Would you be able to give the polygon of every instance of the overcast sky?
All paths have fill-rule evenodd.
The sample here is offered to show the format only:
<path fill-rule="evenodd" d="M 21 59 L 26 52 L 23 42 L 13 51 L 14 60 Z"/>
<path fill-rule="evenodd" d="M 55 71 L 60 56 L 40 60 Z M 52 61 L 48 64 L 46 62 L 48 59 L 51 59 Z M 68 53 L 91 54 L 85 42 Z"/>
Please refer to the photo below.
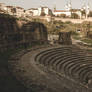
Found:
<path fill-rule="evenodd" d="M 26 9 L 28 9 L 34 7 L 32 8 L 36 7 L 34 8 L 41 6 L 46 6 L 52 9 L 55 7 L 56 4 L 56 8 L 59 9 L 66 9 L 64 7 L 67 1 L 70 1 L 68 0 L 0 0 L 0 3 L 6 3 L 4 4 L 9 5 L 20 6 Z M 92 5 L 90 4 L 92 4 L 92 0 L 71 0 L 72 2 L 72 7 L 75 8 L 81 8 L 81 7 L 83 4 L 83 2 L 86 2 L 86 5 L 88 1 L 90 5 L 91 10 L 92 9 Z"/>

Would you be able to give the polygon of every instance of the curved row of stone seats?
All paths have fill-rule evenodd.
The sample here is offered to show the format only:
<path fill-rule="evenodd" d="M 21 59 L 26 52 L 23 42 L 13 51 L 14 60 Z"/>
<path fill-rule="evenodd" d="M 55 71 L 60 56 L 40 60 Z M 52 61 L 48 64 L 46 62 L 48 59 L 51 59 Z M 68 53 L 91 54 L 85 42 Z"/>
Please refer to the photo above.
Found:
<path fill-rule="evenodd" d="M 78 74 L 78 72 L 80 72 L 80 71 L 82 67 L 81 66 L 84 66 L 85 64 L 80 61 L 78 61 L 74 63 L 71 62 L 69 65 L 66 66 L 66 68 L 64 69 L 69 70 L 69 74 L 71 74 L 72 77 L 74 77 L 74 74 L 76 72 L 76 75 Z M 87 64 L 89 63 L 89 64 L 92 64 L 92 62 L 89 62 Z M 77 69 L 76 69 L 77 68 Z M 77 77 L 77 76 L 76 76 Z"/>
<path fill-rule="evenodd" d="M 54 58 L 50 60 L 52 61 L 48 62 L 48 66 L 49 65 L 56 67 L 57 65 L 56 64 L 58 61 L 59 59 L 60 61 L 61 62 L 60 58 L 61 59 L 63 59 L 65 56 L 66 54 L 67 56 L 70 55 L 66 52 L 61 52 L 60 54 L 58 53 L 53 57 Z"/>
<path fill-rule="evenodd" d="M 52 52 L 53 50 L 54 49 L 50 49 L 45 51 L 39 53 L 39 54 L 36 55 L 35 60 L 35 61 L 39 61 L 39 58 L 42 57 L 43 54 L 48 54 L 48 52 Z M 55 52 L 55 49 L 54 50 Z"/>
<path fill-rule="evenodd" d="M 64 57 L 62 55 L 66 55 L 64 54 L 69 55 L 68 54 L 67 52 L 62 52 L 60 49 L 60 51 L 52 53 L 52 55 L 50 52 L 49 57 L 47 54 L 44 59 L 46 61 L 42 63 L 44 63 L 44 65 L 47 65 L 52 66 L 52 64 L 54 64 L 53 60 L 57 57 L 62 56 L 60 57 Z M 63 53 L 63 54 L 62 54 L 62 53 Z"/>
<path fill-rule="evenodd" d="M 48 58 L 49 61 L 49 57 L 51 56 L 52 58 L 51 59 L 55 58 L 52 55 L 54 55 L 55 53 L 52 54 L 50 53 L 50 56 L 49 55 L 48 53 L 45 53 L 44 56 L 41 57 L 44 57 L 45 56 L 46 58 L 45 59 L 47 59 Z M 57 53 L 56 56 L 58 56 L 58 53 L 56 52 Z M 44 60 L 39 60 L 39 61 L 44 61 Z M 61 52 L 61 56 L 63 52 Z M 60 54 L 60 52 L 59 53 Z M 41 53 L 42 54 L 42 53 Z M 46 56 L 47 56 L 47 57 Z M 49 56 L 49 57 L 48 56 Z M 51 60 L 52 61 L 52 60 Z"/>
<path fill-rule="evenodd" d="M 64 65 L 66 69 L 68 69 L 72 67 L 78 63 L 79 63 L 80 66 L 80 62 L 85 62 L 85 59 L 82 57 L 77 56 L 75 57 L 71 56 L 73 57 L 70 57 L 64 61 L 62 62 L 65 62 L 63 66 L 64 68 Z M 66 62 L 67 61 L 69 62 Z"/>
<path fill-rule="evenodd" d="M 55 65 L 57 65 L 59 70 L 61 70 L 63 64 L 65 64 L 69 62 L 73 62 L 75 60 L 78 60 L 79 56 L 78 57 L 75 53 L 74 55 L 65 56 L 63 59 L 62 57 L 58 63 L 57 61 L 57 64 Z M 81 57 L 80 56 L 80 58 L 81 58 Z M 73 61 L 72 60 L 73 58 Z"/>
<path fill-rule="evenodd" d="M 48 54 L 50 53 L 50 54 L 53 53 L 54 54 L 54 51 L 57 52 L 59 50 L 60 51 L 59 47 L 58 49 L 54 49 L 54 51 L 52 52 L 52 50 L 47 50 L 48 51 L 42 52 L 39 55 L 36 55 L 40 57 L 41 54 L 43 58 L 44 56 L 46 57 L 47 54 L 49 56 Z M 63 51 L 61 52 L 62 53 L 62 52 L 68 52 L 69 51 L 70 52 L 69 54 L 71 54 L 71 52 L 70 52 L 70 48 L 67 49 L 67 48 L 61 49 L 61 51 Z M 39 59 L 36 57 L 36 59 Z M 39 61 L 42 61 L 42 60 L 39 60 Z M 64 50 L 64 49 L 66 49 Z M 65 50 L 67 50 L 65 51 Z M 68 50 L 69 49 L 69 50 Z M 37 60 L 36 61 L 37 61 Z"/>
<path fill-rule="evenodd" d="M 70 70 L 71 72 L 72 63 L 74 66 L 76 61 L 77 62 L 81 60 L 83 60 L 78 57 L 73 57 L 65 60 L 63 61 L 65 62 L 62 66 L 62 67 L 64 70 L 65 71 L 69 70 L 68 71 Z M 68 74 L 71 74 L 69 71 Z M 66 72 L 65 72 L 66 74 L 68 73 Z M 78 60 L 78 58 L 79 58 L 79 59 Z M 67 61 L 68 61 L 68 62 L 67 63 Z M 61 68 L 61 67 L 60 66 L 60 68 Z"/>
<path fill-rule="evenodd" d="M 63 71 L 61 72 L 66 72 L 64 73 L 70 77 L 72 74 L 70 73 L 71 71 L 71 67 L 67 65 L 69 64 L 69 65 L 74 62 L 79 60 L 76 58 L 72 58 L 70 59 L 71 63 L 69 61 L 65 60 L 64 60 L 60 63 L 59 68 L 60 72 Z M 69 60 L 69 59 L 68 58 L 68 60 Z M 67 68 L 68 68 L 68 69 L 67 70 Z M 68 71 L 68 72 L 67 73 L 67 71 Z"/>
<path fill-rule="evenodd" d="M 74 68 L 72 68 L 72 66 L 67 66 L 67 68 L 65 68 L 65 73 L 71 77 L 75 79 L 79 79 L 80 81 L 82 81 L 82 79 L 79 79 L 79 78 L 81 78 L 81 76 L 79 76 L 79 74 L 81 69 L 76 72 L 72 72 L 74 70 Z M 76 64 L 74 64 L 74 67 Z M 66 72 L 68 70 L 68 72 Z M 74 76 L 74 74 L 76 75 Z M 79 67 L 79 66 L 78 66 Z M 85 71 L 85 70 L 84 70 Z M 76 73 L 76 74 L 75 73 Z"/>
<path fill-rule="evenodd" d="M 47 62 L 45 60 L 49 57 L 54 55 L 55 53 L 56 55 L 55 51 L 56 53 L 55 49 L 54 51 L 49 51 L 45 53 L 45 51 L 42 55 L 42 52 L 40 55 L 42 56 L 38 58 L 38 60 L 41 64 L 45 63 L 43 61 Z M 41 59 L 41 57 L 42 57 L 42 58 Z"/>
<path fill-rule="evenodd" d="M 57 55 L 57 52 L 55 52 L 51 54 L 48 56 L 47 56 L 43 59 L 46 61 L 42 63 L 46 66 L 50 66 L 50 64 L 48 63 L 52 62 L 53 58 L 54 60 L 56 56 L 57 57 L 59 55 L 61 55 L 61 50 L 60 53 L 59 51 Z"/>
<path fill-rule="evenodd" d="M 76 66 L 77 65 L 77 67 L 80 67 L 80 65 L 84 64 L 84 61 L 86 62 L 85 60 L 77 59 L 76 57 L 75 59 L 72 58 L 70 61 L 70 62 L 68 60 L 65 60 L 66 63 L 65 63 L 62 65 L 62 69 L 61 70 L 63 70 L 64 67 L 64 71 L 66 75 L 71 76 L 74 75 L 76 73 L 78 76 L 77 78 L 79 78 L 80 76 L 81 80 L 82 80 L 82 77 L 77 72 L 80 71 L 78 70 L 76 72 L 72 72 L 73 70 L 75 70 L 74 66 Z M 92 62 L 87 62 L 87 64 L 89 63 L 89 64 L 92 64 Z M 85 71 L 85 70 L 83 69 Z M 67 71 L 69 71 L 67 72 Z M 89 65 L 88 66 L 89 66 Z M 80 69 L 81 70 L 81 69 Z M 74 76 L 73 76 L 74 77 Z M 76 78 L 76 77 L 75 77 Z"/>
<path fill-rule="evenodd" d="M 56 48 L 54 49 L 50 49 L 42 52 L 37 55 L 36 57 L 40 55 L 40 54 L 43 55 L 41 54 L 46 52 L 47 53 L 49 51 L 61 49 L 62 48 Z M 67 47 L 63 49 L 68 49 L 66 48 L 70 49 L 71 48 Z"/>
<path fill-rule="evenodd" d="M 82 66 L 78 65 L 75 64 L 70 72 L 73 79 L 74 78 L 80 80 L 82 82 L 85 82 L 85 80 L 83 81 L 83 77 L 80 76 L 81 71 L 85 71 L 85 69 L 84 66 L 80 65 Z M 85 67 L 87 67 L 92 64 L 90 61 L 89 64 L 88 63 Z"/>
<path fill-rule="evenodd" d="M 58 51 L 58 53 L 56 51 L 55 52 L 47 53 L 42 56 L 43 58 L 41 58 L 39 59 L 40 62 L 44 63 L 44 65 L 51 65 L 49 63 L 51 63 L 52 62 L 52 59 L 55 59 L 56 57 L 61 56 L 66 54 L 66 55 L 70 55 L 67 52 L 64 52 L 64 53 L 62 51 Z M 42 61 L 45 61 L 45 62 Z M 63 54 L 62 53 L 63 53 Z M 46 64 L 45 64 L 46 63 Z"/>
<path fill-rule="evenodd" d="M 91 57 L 86 57 L 85 53 L 80 49 L 69 47 L 63 47 L 59 48 L 51 49 L 44 51 L 43 51 L 36 56 L 35 60 L 41 64 L 44 64 L 42 65 L 50 67 L 56 70 L 57 72 L 62 73 L 63 73 L 67 76 L 74 79 L 79 81 L 80 82 L 85 82 L 87 80 L 88 76 L 91 76 L 92 74 L 89 74 L 92 72 L 92 68 L 91 70 L 92 66 L 91 68 L 87 68 L 92 65 L 92 57 L 90 56 Z"/>
<path fill-rule="evenodd" d="M 57 59 L 54 59 L 56 60 L 52 62 L 56 64 L 54 65 L 58 66 L 59 63 L 62 63 L 60 62 L 68 58 L 71 58 L 71 54 L 74 58 L 75 55 L 77 57 L 75 53 L 70 54 L 68 53 L 64 54 L 66 53 L 62 53 L 62 55 L 60 57 L 59 55 Z M 56 61 L 58 62 L 55 62 Z"/>
<path fill-rule="evenodd" d="M 57 52 L 61 53 L 65 51 L 60 48 L 57 49 L 52 49 L 45 51 L 42 52 L 37 55 L 35 59 L 37 61 L 36 59 L 38 59 L 39 62 L 40 60 L 40 64 L 42 60 L 43 61 L 42 59 L 44 59 L 44 57 L 48 56 L 47 57 L 49 56 L 50 57 L 49 55 L 53 54 L 53 55 L 57 53 Z M 43 57 L 43 58 L 39 58 L 42 57 Z M 67 47 L 66 49 L 68 49 Z"/>
<path fill-rule="evenodd" d="M 83 80 L 85 76 L 86 77 L 90 77 L 86 75 L 88 74 L 87 73 L 91 72 L 90 75 L 91 77 L 92 75 L 92 64 L 87 66 L 83 68 L 82 68 L 79 74 L 80 78 L 80 80 Z"/>

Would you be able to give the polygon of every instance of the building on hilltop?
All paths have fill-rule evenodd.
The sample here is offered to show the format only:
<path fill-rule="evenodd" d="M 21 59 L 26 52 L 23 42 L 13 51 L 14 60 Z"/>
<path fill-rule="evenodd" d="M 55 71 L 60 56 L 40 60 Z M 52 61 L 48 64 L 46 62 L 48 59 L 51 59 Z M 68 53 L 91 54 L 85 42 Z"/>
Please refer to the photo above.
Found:
<path fill-rule="evenodd" d="M 38 7 L 39 13 L 40 16 L 42 13 L 43 11 L 45 15 L 50 15 L 50 11 L 51 12 L 49 8 L 47 7 L 40 7 L 39 9 Z"/>
<path fill-rule="evenodd" d="M 15 16 L 20 17 L 24 17 L 24 8 L 18 7 L 18 6 L 14 8 L 15 10 Z"/>
<path fill-rule="evenodd" d="M 38 8 L 31 8 L 27 10 L 26 9 L 26 13 L 27 17 L 29 13 L 29 16 L 42 16 L 49 15 L 53 12 L 47 7 L 40 7 Z"/>
<path fill-rule="evenodd" d="M 88 17 L 90 10 L 89 2 L 87 5 L 85 3 L 83 4 L 81 9 L 73 9 L 72 7 L 71 0 L 70 1 L 66 3 L 65 8 L 65 10 L 56 10 L 56 6 L 54 9 L 53 14 L 55 16 L 68 17 L 72 17 L 73 14 L 77 16 L 79 17 L 77 18 L 88 18 Z"/>
<path fill-rule="evenodd" d="M 72 14 L 75 14 L 79 17 L 76 17 L 81 19 L 82 17 L 81 13 L 81 9 L 71 9 L 71 16 L 72 18 Z"/>
<path fill-rule="evenodd" d="M 65 17 L 66 16 L 66 17 L 71 17 L 71 11 L 70 10 L 72 9 L 72 4 L 71 4 L 71 1 L 67 2 L 65 6 L 65 10 L 56 10 L 56 7 L 54 8 L 53 14 L 54 16 L 62 16 Z M 64 16 L 64 15 L 66 15 Z"/>
<path fill-rule="evenodd" d="M 0 13 L 4 13 L 12 15 L 18 17 L 25 17 L 40 16 L 45 16 L 49 18 L 48 16 L 50 16 L 54 15 L 55 16 L 59 16 L 65 18 L 85 18 L 83 19 L 87 18 L 86 19 L 89 17 L 90 9 L 89 3 L 83 3 L 82 7 L 80 8 L 82 9 L 73 9 L 72 6 L 71 0 L 70 0 L 66 3 L 65 8 L 64 10 L 57 10 L 56 7 L 56 5 L 53 11 L 47 7 L 42 7 L 42 6 L 38 8 L 31 8 L 27 10 L 24 10 L 24 8 L 17 6 L 7 6 L 3 3 L 0 3 Z M 76 16 L 78 17 L 75 17 Z"/>
<path fill-rule="evenodd" d="M 16 16 L 17 17 L 23 17 L 24 15 L 24 9 L 18 6 L 8 6 L 3 3 L 0 3 L 0 13 L 2 13 Z"/>
<path fill-rule="evenodd" d="M 13 15 L 17 17 L 24 17 L 24 8 L 23 8 L 16 6 L 6 6 L 7 8 L 7 13 L 11 15 Z"/>
<path fill-rule="evenodd" d="M 71 12 L 70 11 L 62 10 L 54 10 L 53 13 L 53 15 L 57 16 L 61 16 L 64 15 L 68 17 L 72 16 L 71 15 Z"/>

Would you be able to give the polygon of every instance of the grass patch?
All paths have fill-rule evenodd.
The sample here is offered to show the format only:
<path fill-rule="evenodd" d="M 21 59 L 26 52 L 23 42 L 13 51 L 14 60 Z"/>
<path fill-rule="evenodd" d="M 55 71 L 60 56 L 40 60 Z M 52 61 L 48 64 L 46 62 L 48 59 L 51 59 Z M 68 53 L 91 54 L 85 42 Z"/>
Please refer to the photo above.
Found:
<path fill-rule="evenodd" d="M 73 35 L 72 37 L 77 40 L 81 40 L 81 37 L 77 36 L 78 35 Z"/>
<path fill-rule="evenodd" d="M 91 45 L 92 45 L 92 40 L 90 39 L 86 38 L 81 40 L 82 41 Z"/>

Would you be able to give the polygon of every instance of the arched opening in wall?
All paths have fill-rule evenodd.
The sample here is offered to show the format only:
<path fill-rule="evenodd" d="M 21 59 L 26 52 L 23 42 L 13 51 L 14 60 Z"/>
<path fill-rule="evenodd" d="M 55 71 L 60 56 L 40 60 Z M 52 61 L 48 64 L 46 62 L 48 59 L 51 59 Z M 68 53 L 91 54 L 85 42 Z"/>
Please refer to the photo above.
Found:
<path fill-rule="evenodd" d="M 48 37 L 47 34 L 47 29 L 44 24 L 37 22 L 29 22 L 25 24 L 24 24 L 22 28 L 24 35 L 24 37 L 25 41 L 26 41 L 31 44 L 43 44 L 48 40 L 47 37 Z"/>
<path fill-rule="evenodd" d="M 48 32 L 46 26 L 43 26 L 45 25 L 41 23 L 40 25 L 39 23 L 39 26 L 40 38 L 41 41 L 46 41 L 48 38 Z"/>
<path fill-rule="evenodd" d="M 41 38 L 41 37 L 40 33 L 39 28 L 36 28 L 34 31 L 34 39 L 36 40 L 40 40 Z"/>

